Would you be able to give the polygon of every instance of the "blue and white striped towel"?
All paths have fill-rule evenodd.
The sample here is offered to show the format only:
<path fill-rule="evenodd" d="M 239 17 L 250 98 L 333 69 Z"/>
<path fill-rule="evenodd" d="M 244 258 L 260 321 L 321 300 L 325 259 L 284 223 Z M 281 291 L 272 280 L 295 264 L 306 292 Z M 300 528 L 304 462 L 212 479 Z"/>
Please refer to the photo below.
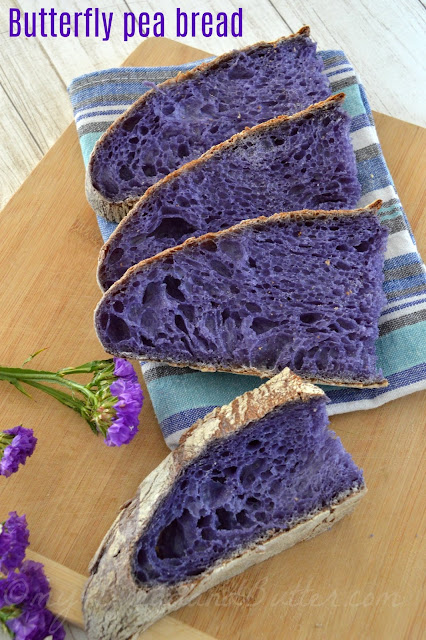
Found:
<path fill-rule="evenodd" d="M 380 320 L 380 337 L 377 344 L 379 363 L 390 385 L 381 389 L 355 389 L 326 387 L 331 401 L 327 408 L 330 415 L 361 409 L 373 408 L 394 399 L 426 388 L 426 269 L 416 248 L 414 238 L 381 151 L 370 108 L 363 88 L 353 68 L 342 51 L 320 51 L 334 94 L 343 90 L 346 94 L 344 106 L 352 118 L 351 134 L 358 165 L 358 175 L 362 188 L 362 196 L 358 205 L 363 206 L 379 198 L 384 202 L 380 215 L 382 223 L 388 227 L 390 232 L 386 254 L 384 288 L 387 298 Z M 173 449 L 183 432 L 195 421 L 215 407 L 229 402 L 238 395 L 261 384 L 260 378 L 223 373 L 204 373 L 185 368 L 173 368 L 160 363 L 146 363 L 141 366 L 157 417 L 167 444 Z M 178 66 L 155 68 L 121 68 L 92 73 L 75 79 L 70 85 L 69 90 L 84 160 L 86 164 L 95 143 L 112 121 L 143 93 L 149 89 L 152 82 L 158 83 L 199 63 Z M 105 241 L 116 225 L 98 217 L 99 228 Z"/>

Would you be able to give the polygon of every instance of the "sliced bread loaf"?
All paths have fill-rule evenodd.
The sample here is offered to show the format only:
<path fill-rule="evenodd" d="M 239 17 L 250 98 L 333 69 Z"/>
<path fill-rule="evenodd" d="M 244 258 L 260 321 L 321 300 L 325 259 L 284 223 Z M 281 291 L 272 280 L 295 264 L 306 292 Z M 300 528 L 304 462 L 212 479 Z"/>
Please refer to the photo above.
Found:
<path fill-rule="evenodd" d="M 338 438 L 327 427 L 326 398 L 321 390 L 285 370 L 262 386 L 237 398 L 229 405 L 216 409 L 194 425 L 182 438 L 179 446 L 141 484 L 136 496 L 121 512 L 92 561 L 91 574 L 84 593 L 83 608 L 87 633 L 90 640 L 128 640 L 166 614 L 183 606 L 208 589 L 303 540 L 325 531 L 353 509 L 366 490 L 361 469 L 356 466 Z"/>
<path fill-rule="evenodd" d="M 149 189 L 132 211 L 121 223 L 101 251 L 98 275 L 100 285 L 104 290 L 121 277 L 129 267 L 169 247 L 179 244 L 190 237 L 227 228 L 244 219 L 307 208 L 312 209 L 343 209 L 355 207 L 360 195 L 355 158 L 349 135 L 350 118 L 340 105 L 345 94 L 339 94 L 290 117 L 283 116 L 256 126 L 211 149 L 200 158 L 180 168 Z"/>
<path fill-rule="evenodd" d="M 387 233 L 376 212 L 382 202 L 378 201 L 366 208 L 350 211 L 305 211 L 286 213 L 245 221 L 227 230 L 187 241 L 137 265 L 107 291 L 97 308 L 95 322 L 99 338 L 106 351 L 115 355 L 158 361 L 210 371 L 217 370 L 271 377 L 287 366 L 303 377 L 314 381 L 358 387 L 387 385 L 381 371 L 377 370 L 375 344 L 378 334 L 378 318 L 385 299 L 382 289 L 384 255 Z"/>
<path fill-rule="evenodd" d="M 328 97 L 331 93 L 327 77 L 322 73 L 323 65 L 321 58 L 316 55 L 316 45 L 309 39 L 309 27 L 304 27 L 297 33 L 270 43 L 259 43 L 238 51 L 233 51 L 168 80 L 145 94 L 120 117 L 112 125 L 97 143 L 90 160 L 87 175 L 87 197 L 96 212 L 111 220 L 119 221 L 126 214 L 148 187 L 183 164 L 199 156 L 210 148 L 244 129 L 283 114 L 291 114 Z"/>

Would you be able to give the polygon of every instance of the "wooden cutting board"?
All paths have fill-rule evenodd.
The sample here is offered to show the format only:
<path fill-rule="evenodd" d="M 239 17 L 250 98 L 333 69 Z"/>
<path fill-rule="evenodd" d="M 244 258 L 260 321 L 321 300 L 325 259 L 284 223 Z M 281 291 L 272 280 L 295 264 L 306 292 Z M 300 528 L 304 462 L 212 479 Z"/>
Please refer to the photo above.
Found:
<path fill-rule="evenodd" d="M 421 636 L 422 581 L 424 570 L 419 559 L 424 507 L 424 484 L 420 467 L 426 411 L 426 394 L 417 393 L 373 410 L 332 417 L 332 426 L 364 472 L 370 490 L 354 514 L 320 537 L 301 544 L 206 593 L 190 605 L 153 627 L 143 638 L 205 638 L 205 634 L 221 640 L 311 639 L 358 638 L 415 639 Z M 1 253 L 0 328 L 1 364 L 18 367 L 30 353 L 48 346 L 33 365 L 51 370 L 105 356 L 93 331 L 92 314 L 100 295 L 95 279 L 95 268 L 101 241 L 94 214 L 86 202 L 84 192 L 84 169 L 74 125 L 70 125 L 4 209 L 0 218 Z M 31 401 L 6 384 L 1 382 L 0 404 L 3 429 L 19 424 L 34 428 L 39 439 L 35 454 L 21 471 L 8 479 L 0 478 L 0 522 L 11 509 L 27 515 L 31 533 L 31 548 L 48 559 L 48 569 L 55 583 L 54 608 L 75 621 L 81 621 L 78 596 L 90 559 L 121 505 L 134 494 L 139 482 L 168 454 L 148 397 L 141 416 L 142 432 L 130 446 L 112 450 L 92 435 L 82 419 L 35 391 Z M 426 216 L 423 217 L 426 134 L 421 128 L 375 113 L 381 144 L 421 250 L 426 253 Z M 204 57 L 205 53 L 171 41 L 151 39 L 142 44 L 125 63 L 129 66 L 177 64 Z"/>

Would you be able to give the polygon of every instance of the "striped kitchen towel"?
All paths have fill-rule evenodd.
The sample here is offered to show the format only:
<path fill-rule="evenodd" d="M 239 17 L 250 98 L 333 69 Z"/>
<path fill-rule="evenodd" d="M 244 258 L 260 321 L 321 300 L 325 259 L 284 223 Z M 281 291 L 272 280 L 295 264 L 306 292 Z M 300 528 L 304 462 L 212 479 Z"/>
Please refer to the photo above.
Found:
<path fill-rule="evenodd" d="M 318 54 L 324 59 L 325 72 L 330 79 L 332 92 L 346 92 L 345 108 L 352 118 L 351 134 L 357 160 L 359 180 L 362 186 L 362 196 L 358 205 L 363 206 L 379 198 L 384 201 L 380 214 L 382 223 L 388 227 L 390 232 L 386 256 L 384 289 L 388 299 L 380 319 L 380 337 L 377 344 L 379 363 L 389 382 L 389 387 L 378 389 L 357 389 L 326 387 L 331 402 L 328 406 L 329 415 L 361 409 L 369 409 L 404 395 L 426 388 L 426 269 L 416 248 L 414 238 L 381 151 L 370 108 L 363 88 L 353 68 L 342 51 L 325 51 Z M 260 378 L 224 373 L 204 373 L 185 368 L 173 368 L 160 363 L 144 363 L 142 369 L 157 417 L 167 444 L 173 449 L 183 432 L 195 421 L 215 407 L 229 402 L 238 395 L 261 384 Z M 76 79 L 71 83 L 69 90 L 84 159 L 86 164 L 96 141 L 111 122 L 154 83 L 160 82 L 199 63 L 157 68 L 121 68 L 92 73 Z M 117 225 L 98 218 L 102 235 L 105 241 Z"/>

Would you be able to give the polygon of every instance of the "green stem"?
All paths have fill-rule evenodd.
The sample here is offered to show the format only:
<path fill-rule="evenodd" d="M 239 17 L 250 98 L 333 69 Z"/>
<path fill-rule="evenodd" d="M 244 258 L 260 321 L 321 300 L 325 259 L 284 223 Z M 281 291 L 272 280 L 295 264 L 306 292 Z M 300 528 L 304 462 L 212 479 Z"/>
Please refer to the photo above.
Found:
<path fill-rule="evenodd" d="M 80 392 L 88 398 L 93 399 L 94 394 L 85 386 L 70 380 L 62 378 L 60 374 L 56 373 L 42 371 L 0 367 L 0 380 L 8 381 L 13 384 L 16 380 L 30 384 L 30 381 L 48 382 L 65 386 L 73 390 Z"/>
<path fill-rule="evenodd" d="M 56 399 L 63 404 L 77 412 L 88 424 L 91 430 L 97 435 L 98 431 L 95 424 L 90 420 L 90 412 L 86 406 L 85 403 L 63 392 L 34 381 L 26 381 L 26 384 L 45 392 Z"/>
<path fill-rule="evenodd" d="M 110 385 L 115 378 L 113 374 L 114 370 L 113 358 L 108 360 L 95 360 L 76 367 L 65 368 L 55 372 L 18 368 L 0 367 L 0 381 L 6 381 L 10 383 L 23 393 L 28 395 L 21 383 L 31 386 L 46 393 L 81 415 L 86 421 L 94 433 L 100 431 L 105 435 L 109 423 L 111 408 L 117 399 L 111 396 Z M 90 382 L 84 385 L 65 377 L 64 375 L 85 374 L 88 373 L 94 374 Z M 63 386 L 70 390 L 71 394 L 50 386 L 51 384 Z M 108 421 L 104 416 L 105 411 L 108 416 Z"/>
<path fill-rule="evenodd" d="M 57 373 L 41 370 L 35 370 L 20 368 L 0 367 L 0 376 L 14 377 L 18 379 L 35 378 L 40 378 L 49 379 L 53 380 L 57 378 L 58 374 Z"/>
<path fill-rule="evenodd" d="M 62 384 L 73 390 L 80 392 L 88 398 L 92 400 L 94 400 L 94 394 L 85 386 L 70 380 L 64 379 L 60 380 L 62 381 L 58 381 L 57 380 L 58 384 Z"/>
<path fill-rule="evenodd" d="M 113 359 L 108 359 L 106 360 L 97 360 L 86 363 L 77 367 L 71 367 L 60 369 L 58 373 L 61 375 L 70 375 L 75 374 L 90 373 L 104 369 L 108 364 L 113 363 Z"/>
<path fill-rule="evenodd" d="M 107 370 L 102 371 L 94 376 L 93 380 L 87 385 L 87 388 L 91 389 L 95 388 L 99 389 L 104 386 L 108 386 L 109 387 L 114 378 L 113 375 L 113 370 L 111 367 L 111 370 L 107 369 Z"/>
<path fill-rule="evenodd" d="M 84 403 L 80 400 L 74 398 L 68 394 L 61 391 L 35 381 L 31 380 L 26 380 L 25 383 L 33 387 L 45 392 L 55 398 L 63 404 L 73 409 L 82 415 L 82 410 L 84 407 Z"/>

